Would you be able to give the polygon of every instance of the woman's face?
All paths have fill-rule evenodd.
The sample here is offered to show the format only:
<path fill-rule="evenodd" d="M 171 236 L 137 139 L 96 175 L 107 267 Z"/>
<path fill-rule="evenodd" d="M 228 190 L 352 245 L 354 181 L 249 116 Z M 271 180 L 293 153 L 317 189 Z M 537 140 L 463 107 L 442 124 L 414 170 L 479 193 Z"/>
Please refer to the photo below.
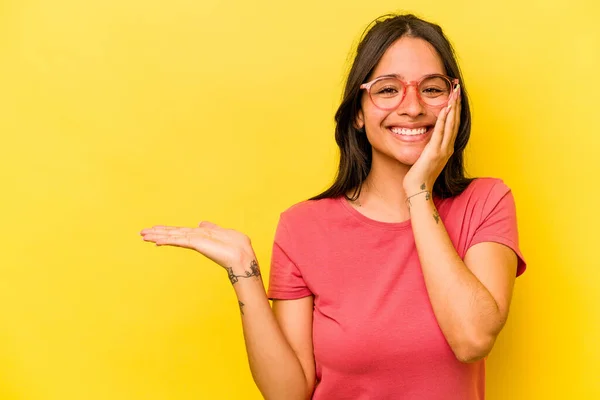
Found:
<path fill-rule="evenodd" d="M 415 85 L 407 88 L 405 96 L 397 108 L 390 110 L 382 110 L 376 107 L 371 100 L 366 90 L 363 91 L 357 123 L 359 127 L 365 127 L 368 139 L 373 148 L 373 160 L 379 157 L 394 159 L 405 165 L 413 165 L 416 161 L 429 141 L 438 115 L 443 107 L 433 107 L 423 104 L 418 98 Z M 444 66 L 433 46 L 423 39 L 404 36 L 392 44 L 385 53 L 369 78 L 371 80 L 383 75 L 395 74 L 405 82 L 414 81 L 419 81 L 423 76 L 433 74 L 446 74 Z"/>

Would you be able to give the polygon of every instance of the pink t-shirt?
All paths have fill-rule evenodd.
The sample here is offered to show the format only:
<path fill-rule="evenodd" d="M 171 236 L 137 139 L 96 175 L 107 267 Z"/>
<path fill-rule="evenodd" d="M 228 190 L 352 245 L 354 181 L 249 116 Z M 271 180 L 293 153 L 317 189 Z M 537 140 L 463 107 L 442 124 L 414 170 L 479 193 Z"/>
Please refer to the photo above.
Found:
<path fill-rule="evenodd" d="M 281 214 L 273 248 L 268 295 L 270 299 L 294 299 L 314 295 L 313 341 L 316 365 L 317 385 L 313 396 L 314 400 L 382 400 L 386 399 L 443 400 L 484 400 L 485 377 L 483 360 L 468 365 L 457 360 L 442 333 L 433 312 L 424 282 L 410 221 L 388 223 L 373 220 L 356 211 L 344 197 L 298 203 Z M 480 178 L 473 181 L 463 193 L 450 199 L 433 199 L 458 254 L 463 258 L 470 246 L 480 242 L 499 242 L 513 249 L 519 257 L 517 275 L 524 272 L 526 265 L 519 249 L 515 205 L 511 191 L 500 179 Z"/>

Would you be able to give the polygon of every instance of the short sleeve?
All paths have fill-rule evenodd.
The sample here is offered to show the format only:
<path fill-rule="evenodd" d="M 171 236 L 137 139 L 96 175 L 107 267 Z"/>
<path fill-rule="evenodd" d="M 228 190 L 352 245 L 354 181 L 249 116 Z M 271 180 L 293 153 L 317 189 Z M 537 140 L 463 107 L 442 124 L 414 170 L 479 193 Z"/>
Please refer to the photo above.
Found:
<path fill-rule="evenodd" d="M 283 218 L 280 218 L 277 228 L 273 245 L 270 269 L 270 275 L 268 291 L 268 298 L 285 300 L 296 299 L 312 295 L 312 293 L 308 288 L 306 283 L 298 266 L 294 263 L 292 253 L 293 243 L 292 238 L 284 222 Z"/>
<path fill-rule="evenodd" d="M 518 259 L 517 272 L 517 276 L 521 275 L 526 269 L 526 263 L 519 247 L 519 243 L 515 201 L 511 189 L 501 181 L 493 185 L 484 203 L 479 225 L 475 231 L 467 247 L 468 248 L 478 243 L 485 242 L 495 242 L 503 244 L 512 249 L 516 254 Z"/>

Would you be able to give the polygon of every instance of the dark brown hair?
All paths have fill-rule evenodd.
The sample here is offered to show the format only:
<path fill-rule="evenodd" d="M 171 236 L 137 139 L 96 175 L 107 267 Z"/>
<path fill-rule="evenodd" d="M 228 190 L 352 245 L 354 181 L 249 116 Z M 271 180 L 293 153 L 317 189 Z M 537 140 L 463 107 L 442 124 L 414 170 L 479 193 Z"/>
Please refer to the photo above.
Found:
<path fill-rule="evenodd" d="M 470 136 L 471 118 L 467 93 L 452 47 L 440 26 L 423 20 L 411 14 L 403 15 L 389 14 L 376 19 L 365 32 L 357 48 L 357 52 L 347 79 L 343 99 L 335 115 L 336 126 L 335 138 L 340 150 L 340 160 L 336 178 L 331 187 L 310 200 L 339 197 L 353 190 L 352 200 L 358 198 L 363 184 L 371 168 L 372 148 L 364 132 L 356 128 L 355 123 L 359 111 L 362 92 L 359 86 L 368 79 L 386 51 L 394 42 L 404 36 L 419 38 L 427 41 L 435 48 L 443 63 L 448 76 L 459 79 L 461 84 L 462 106 L 459 129 L 455 143 L 454 151 L 434 185 L 433 194 L 442 198 L 451 197 L 460 194 L 473 179 L 465 177 L 463 152 Z"/>

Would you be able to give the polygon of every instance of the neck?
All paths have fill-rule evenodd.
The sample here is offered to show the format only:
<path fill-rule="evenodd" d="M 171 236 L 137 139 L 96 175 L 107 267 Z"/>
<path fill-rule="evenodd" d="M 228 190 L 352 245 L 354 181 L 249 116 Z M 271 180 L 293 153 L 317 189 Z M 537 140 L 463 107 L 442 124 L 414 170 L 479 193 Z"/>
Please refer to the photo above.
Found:
<path fill-rule="evenodd" d="M 365 210 L 371 210 L 372 215 L 379 214 L 379 219 L 383 218 L 390 221 L 403 221 L 410 218 L 408 207 L 406 203 L 406 194 L 403 187 L 403 181 L 410 167 L 393 159 L 380 157 L 373 157 L 371 169 L 364 183 L 359 197 L 355 203 Z"/>

